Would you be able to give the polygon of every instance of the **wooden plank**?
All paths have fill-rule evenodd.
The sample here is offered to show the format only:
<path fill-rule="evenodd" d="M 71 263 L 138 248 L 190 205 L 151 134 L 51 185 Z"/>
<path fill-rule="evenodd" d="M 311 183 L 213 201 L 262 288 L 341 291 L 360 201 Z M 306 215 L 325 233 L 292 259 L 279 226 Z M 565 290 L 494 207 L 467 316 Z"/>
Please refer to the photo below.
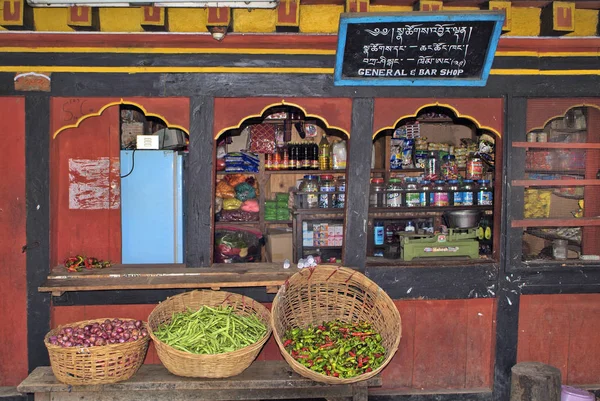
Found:
<path fill-rule="evenodd" d="M 559 149 L 565 149 L 565 143 L 553 142 L 513 142 L 512 145 L 513 147 L 522 148 L 536 148 Z M 568 146 L 571 149 L 600 149 L 600 143 L 569 143 Z"/>
<path fill-rule="evenodd" d="M 577 385 L 597 383 L 600 376 L 600 365 L 595 351 L 600 341 L 600 321 L 598 317 L 600 313 L 600 294 L 574 294 L 572 295 L 553 295 L 556 304 L 566 305 L 568 309 L 563 320 L 559 323 L 561 328 L 566 324 L 565 320 L 568 320 L 569 340 L 567 353 L 568 357 L 568 366 L 565 374 L 563 373 L 564 382 L 568 384 Z"/>
<path fill-rule="evenodd" d="M 511 221 L 511 227 L 515 228 L 522 227 L 579 227 L 596 226 L 600 226 L 600 217 L 587 217 L 589 218 L 567 219 L 525 219 L 515 220 Z"/>
<path fill-rule="evenodd" d="M 50 101 L 47 95 L 27 95 L 25 112 L 26 118 L 26 147 L 26 177 L 27 221 L 26 226 L 28 249 L 26 254 L 27 264 L 27 351 L 28 367 L 30 371 L 37 366 L 49 364 L 47 349 L 42 341 L 49 329 L 50 315 L 50 295 L 37 292 L 37 287 L 42 284 L 49 272 L 50 250 L 50 217 L 51 213 L 50 200 L 50 161 L 49 157 L 50 141 Z M 12 354 L 11 361 L 16 357 Z M 16 298 L 12 302 L 19 302 Z M 17 369 L 16 363 L 13 369 Z"/>
<path fill-rule="evenodd" d="M 214 148 L 210 133 L 212 132 L 214 103 L 214 99 L 209 96 L 195 96 L 190 99 L 190 139 L 188 159 L 184 171 L 186 183 L 186 203 L 185 262 L 190 266 L 210 266 L 212 259 L 213 242 L 212 231 L 213 181 Z"/>
<path fill-rule="evenodd" d="M 370 176 L 370 164 L 372 148 L 373 120 L 374 103 L 373 99 L 359 98 L 352 101 L 352 136 L 349 142 L 348 159 L 363 161 L 363 163 L 349 163 L 347 167 L 348 180 L 346 188 L 346 210 L 353 212 L 348 214 L 345 223 L 345 233 L 353 233 L 344 237 L 344 262 L 347 266 L 364 269 L 366 260 L 367 239 L 368 199 L 364 192 L 365 188 L 369 188 Z"/>
<path fill-rule="evenodd" d="M 520 180 L 512 180 L 512 186 L 535 187 L 565 186 L 600 186 L 600 180 L 596 179 L 554 179 L 550 180 L 528 179 L 524 179 Z"/>
<path fill-rule="evenodd" d="M 1 97 L 0 102 L 0 119 L 4 124 L 3 140 L 11 145 L 0 148 L 0 171 L 6 172 L 0 181 L 0 258 L 2 266 L 0 270 L 0 322 L 0 339 L 0 386 L 13 386 L 27 374 L 27 345 L 23 333 L 27 325 L 27 299 L 26 254 L 20 250 L 27 243 L 26 232 L 26 188 L 25 165 L 25 99 L 21 97 Z M 31 252 L 35 252 L 33 244 Z"/>
<path fill-rule="evenodd" d="M 237 390 L 279 389 L 292 387 L 305 389 L 314 388 L 325 388 L 332 387 L 339 390 L 346 386 L 331 386 L 305 378 L 293 372 L 285 361 L 255 361 L 250 367 L 237 376 L 220 379 L 194 378 L 181 377 L 173 375 L 162 365 L 143 365 L 131 379 L 119 383 L 100 385 L 92 385 L 70 386 L 57 381 L 49 366 L 37 367 L 18 387 L 18 391 L 25 393 L 44 392 L 67 392 L 78 393 L 89 392 L 93 393 L 119 391 L 159 391 L 224 390 L 232 389 Z M 381 377 L 377 376 L 360 383 L 366 386 L 380 386 L 382 382 Z"/>
<path fill-rule="evenodd" d="M 48 280 L 37 289 L 41 292 L 68 291 L 118 290 L 141 289 L 165 289 L 182 288 L 209 289 L 232 288 L 261 287 L 281 286 L 295 271 L 290 269 L 279 273 L 242 275 L 228 275 L 208 277 L 202 276 L 175 276 L 147 277 L 132 277 L 81 279 L 54 279 Z"/>

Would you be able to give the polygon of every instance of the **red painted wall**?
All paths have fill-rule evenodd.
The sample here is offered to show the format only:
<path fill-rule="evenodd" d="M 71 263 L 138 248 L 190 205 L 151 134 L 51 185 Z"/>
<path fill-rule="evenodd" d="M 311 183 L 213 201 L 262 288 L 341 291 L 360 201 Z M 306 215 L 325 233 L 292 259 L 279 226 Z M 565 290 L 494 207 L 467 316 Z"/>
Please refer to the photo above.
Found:
<path fill-rule="evenodd" d="M 398 351 L 388 367 L 382 372 L 384 383 L 383 387 L 374 391 L 404 390 L 469 389 L 491 388 L 494 356 L 495 301 L 491 299 L 476 299 L 472 300 L 430 301 L 395 301 L 402 318 L 402 337 Z M 53 307 L 51 326 L 89 319 L 111 317 L 127 317 L 146 320 L 155 305 L 103 305 L 93 306 Z M 282 360 L 281 352 L 272 336 L 256 359 L 263 360 Z M 146 363 L 161 363 L 151 344 Z M 270 308 L 271 304 L 264 304 Z"/>
<path fill-rule="evenodd" d="M 3 140 L 3 146 L 0 146 L 0 170 L 2 174 L 0 181 L 0 325 L 0 386 L 15 386 L 27 376 L 27 308 L 26 257 L 21 248 L 26 244 L 25 164 L 25 101 L 23 97 L 1 97 L 0 102 L 0 136 Z"/>
<path fill-rule="evenodd" d="M 596 384 L 600 383 L 600 362 L 597 351 L 600 340 L 600 294 L 577 294 L 575 295 L 530 295 L 521 297 L 520 306 L 518 350 L 517 358 L 518 362 L 527 361 L 537 361 L 557 367 L 561 370 L 563 383 L 574 385 Z"/>

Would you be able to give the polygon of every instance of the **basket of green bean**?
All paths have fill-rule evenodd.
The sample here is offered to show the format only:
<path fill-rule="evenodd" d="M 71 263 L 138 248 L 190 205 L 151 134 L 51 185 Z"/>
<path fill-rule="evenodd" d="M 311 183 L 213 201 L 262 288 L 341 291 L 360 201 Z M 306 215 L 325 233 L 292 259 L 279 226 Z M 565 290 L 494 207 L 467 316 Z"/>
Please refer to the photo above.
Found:
<path fill-rule="evenodd" d="M 380 373 L 391 360 L 398 348 L 401 336 L 401 317 L 393 301 L 378 285 L 356 270 L 337 266 L 320 265 L 315 268 L 304 269 L 292 276 L 279 290 L 273 302 L 271 313 L 271 323 L 275 339 L 285 360 L 296 373 L 316 381 L 331 384 L 347 384 L 365 380 Z"/>
<path fill-rule="evenodd" d="M 270 317 L 269 310 L 261 304 L 247 297 L 237 294 L 221 291 L 202 290 L 188 292 L 169 298 L 158 305 L 151 313 L 148 319 L 148 332 L 154 343 L 160 360 L 169 371 L 177 376 L 212 378 L 223 378 L 237 375 L 250 366 L 271 334 Z"/>

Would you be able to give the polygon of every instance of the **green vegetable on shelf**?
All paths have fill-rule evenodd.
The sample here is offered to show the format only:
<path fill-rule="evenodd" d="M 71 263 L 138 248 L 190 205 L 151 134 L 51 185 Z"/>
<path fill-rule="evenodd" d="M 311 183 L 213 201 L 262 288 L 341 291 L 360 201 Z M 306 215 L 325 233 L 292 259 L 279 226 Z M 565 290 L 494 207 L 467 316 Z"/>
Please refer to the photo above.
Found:
<path fill-rule="evenodd" d="M 174 313 L 171 322 L 160 325 L 155 333 L 158 339 L 168 345 L 181 351 L 196 354 L 217 354 L 235 351 L 255 343 L 261 339 L 267 332 L 267 326 L 254 315 L 244 315 L 236 313 L 232 307 L 214 307 L 204 306 L 198 310 Z"/>
<path fill-rule="evenodd" d="M 386 350 L 382 343 L 382 338 L 368 322 L 346 323 L 337 320 L 332 322 L 324 322 L 323 324 L 302 329 L 296 328 L 287 331 L 284 336 L 283 345 L 287 352 L 299 363 L 311 370 L 329 376 L 344 378 L 351 378 L 377 369 L 385 360 Z"/>

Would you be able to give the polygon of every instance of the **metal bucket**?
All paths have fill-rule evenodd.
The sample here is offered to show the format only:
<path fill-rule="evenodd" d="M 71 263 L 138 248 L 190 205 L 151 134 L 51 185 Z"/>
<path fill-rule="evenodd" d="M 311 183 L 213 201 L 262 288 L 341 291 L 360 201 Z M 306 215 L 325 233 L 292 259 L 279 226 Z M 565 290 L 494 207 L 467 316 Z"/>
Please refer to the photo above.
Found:
<path fill-rule="evenodd" d="M 457 228 L 464 229 L 477 227 L 479 223 L 481 215 L 481 211 L 475 210 L 458 210 L 454 211 L 446 211 L 444 214 L 444 218 L 449 228 Z"/>

